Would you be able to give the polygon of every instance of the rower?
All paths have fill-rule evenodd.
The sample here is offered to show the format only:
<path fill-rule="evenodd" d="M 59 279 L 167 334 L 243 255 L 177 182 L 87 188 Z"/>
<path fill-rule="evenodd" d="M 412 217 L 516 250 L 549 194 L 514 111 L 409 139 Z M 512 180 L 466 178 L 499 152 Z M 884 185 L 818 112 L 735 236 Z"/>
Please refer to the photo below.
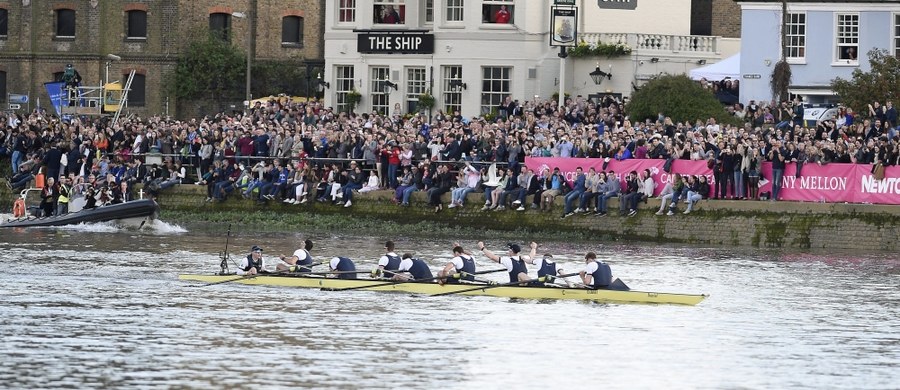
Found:
<path fill-rule="evenodd" d="M 593 252 L 588 252 L 585 256 L 586 267 L 579 274 L 585 286 L 590 288 L 599 289 L 608 289 L 612 280 L 612 275 L 611 270 L 608 264 L 597 260 L 596 254 Z"/>
<path fill-rule="evenodd" d="M 446 283 L 459 283 L 459 280 L 465 280 L 470 282 L 474 282 L 474 275 L 476 271 L 476 266 L 473 258 L 468 254 L 464 250 L 461 246 L 457 245 L 453 248 L 453 253 L 454 257 L 445 266 L 439 273 L 440 279 L 438 279 L 438 283 L 442 285 Z M 448 277 L 456 273 L 463 273 L 459 279 Z"/>
<path fill-rule="evenodd" d="M 250 253 L 242 260 L 236 272 L 239 275 L 255 275 L 262 272 L 263 270 L 262 248 L 258 246 L 254 245 L 251 249 Z"/>
<path fill-rule="evenodd" d="M 508 250 L 508 256 L 501 257 L 486 249 L 483 242 L 478 242 L 478 248 L 488 258 L 506 267 L 509 275 L 509 282 L 512 283 L 519 281 L 523 281 L 524 282 L 530 280 L 527 274 L 527 268 L 524 262 L 519 255 L 521 249 L 518 244 L 510 243 L 507 244 Z"/>
<path fill-rule="evenodd" d="M 372 271 L 372 278 L 384 275 L 390 277 L 396 275 L 396 272 L 391 272 L 398 270 L 401 260 L 400 256 L 395 253 L 395 245 L 393 241 L 387 241 L 384 246 L 385 254 L 379 259 L 377 268 Z"/>
<path fill-rule="evenodd" d="M 414 258 L 410 253 L 405 253 L 402 257 L 400 264 L 397 270 L 399 272 L 408 272 L 409 276 L 402 274 L 396 274 L 391 278 L 394 280 L 432 280 L 434 277 L 426 262 L 418 258 Z"/>
<path fill-rule="evenodd" d="M 335 277 L 339 279 L 357 279 L 356 269 L 355 265 L 351 259 L 344 257 L 335 257 L 330 260 L 329 265 L 332 272 L 337 271 L 342 273 L 336 273 Z"/>
<path fill-rule="evenodd" d="M 277 271 L 282 272 L 286 271 L 291 272 L 306 273 L 311 272 L 311 267 L 303 267 L 314 263 L 309 251 L 313 248 L 313 244 L 311 240 L 307 239 L 304 242 L 304 248 L 297 249 L 292 256 L 280 256 L 280 258 L 284 264 L 279 264 L 276 268 Z"/>
<path fill-rule="evenodd" d="M 538 245 L 535 241 L 530 243 L 531 250 L 529 256 L 523 256 L 524 263 L 528 263 L 539 267 L 537 272 L 538 278 L 542 278 L 546 276 L 556 276 L 562 273 L 562 269 L 557 270 L 556 265 L 551 254 L 546 253 L 539 259 L 536 252 Z M 535 281 L 530 284 L 537 286 L 544 286 L 545 282 Z"/>

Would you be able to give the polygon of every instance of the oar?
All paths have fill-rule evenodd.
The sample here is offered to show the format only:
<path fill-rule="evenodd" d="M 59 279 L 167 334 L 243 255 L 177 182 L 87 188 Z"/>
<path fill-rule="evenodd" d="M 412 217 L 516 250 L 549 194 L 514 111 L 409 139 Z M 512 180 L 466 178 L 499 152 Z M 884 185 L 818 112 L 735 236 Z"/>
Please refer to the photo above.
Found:
<path fill-rule="evenodd" d="M 555 276 L 546 276 L 533 279 L 499 284 L 495 284 L 462 290 L 448 292 L 436 294 L 432 294 L 431 296 L 440 296 L 458 294 L 474 291 L 496 288 L 497 287 L 511 286 L 533 282 L 545 282 L 552 281 Z M 565 277 L 578 275 L 578 273 L 572 273 L 574 274 L 559 275 L 558 277 L 566 278 Z"/>
<path fill-rule="evenodd" d="M 190 287 L 204 287 L 214 285 L 227 283 L 236 281 L 253 279 L 254 278 L 262 275 L 258 273 L 259 274 L 251 275 L 246 275 L 231 279 L 220 281 L 210 283 L 202 285 L 195 285 Z"/>
<path fill-rule="evenodd" d="M 385 283 L 367 286 L 358 286 L 332 290 L 335 291 L 343 291 L 373 288 L 398 284 L 403 283 L 417 283 L 430 281 L 445 278 L 450 278 L 459 279 L 466 275 L 473 275 L 493 273 L 502 271 L 506 271 L 506 269 L 497 269 L 493 270 L 488 270 L 471 273 L 462 272 L 443 276 L 436 276 L 428 278 L 411 280 L 402 280 L 387 282 Z"/>

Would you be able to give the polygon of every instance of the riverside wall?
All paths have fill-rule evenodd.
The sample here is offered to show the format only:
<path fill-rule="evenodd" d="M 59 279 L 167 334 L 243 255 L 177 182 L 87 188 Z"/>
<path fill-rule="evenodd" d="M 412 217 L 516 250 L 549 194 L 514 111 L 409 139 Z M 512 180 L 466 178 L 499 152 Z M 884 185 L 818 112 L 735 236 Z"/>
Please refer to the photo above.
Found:
<path fill-rule="evenodd" d="M 412 207 L 399 207 L 391 201 L 392 192 L 384 191 L 355 195 L 351 209 L 313 201 L 304 205 L 292 205 L 270 200 L 266 205 L 233 196 L 225 202 L 205 202 L 205 186 L 181 185 L 167 190 L 157 199 L 161 207 L 161 218 L 165 220 L 167 210 L 213 213 L 219 211 L 244 210 L 248 211 L 265 210 L 281 213 L 312 213 L 324 216 L 351 213 L 359 218 L 383 220 L 409 225 L 424 220 L 475 229 L 515 230 L 520 229 L 535 232 L 581 231 L 599 241 L 624 241 L 769 248 L 832 249 L 874 251 L 895 251 L 900 249 L 900 206 L 787 202 L 713 200 L 702 200 L 690 215 L 658 216 L 654 214 L 659 205 L 659 199 L 650 199 L 648 204 L 641 204 L 639 213 L 633 217 L 619 217 L 615 211 L 606 217 L 578 215 L 563 219 L 560 196 L 552 212 L 524 211 L 480 211 L 483 201 L 483 194 L 470 194 L 466 208 L 446 209 L 450 194 L 444 194 L 445 209 L 438 213 L 427 207 L 423 193 L 413 193 Z M 0 188 L 0 207 L 6 213 L 11 209 L 13 196 L 4 184 Z M 617 209 L 617 199 L 610 199 L 611 208 Z"/>

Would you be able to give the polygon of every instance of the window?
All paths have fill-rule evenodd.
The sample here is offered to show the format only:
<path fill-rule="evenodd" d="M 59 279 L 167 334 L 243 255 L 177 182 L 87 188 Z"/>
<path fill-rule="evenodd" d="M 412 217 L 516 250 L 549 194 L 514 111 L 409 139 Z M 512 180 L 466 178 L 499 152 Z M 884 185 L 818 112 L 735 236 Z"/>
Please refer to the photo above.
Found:
<path fill-rule="evenodd" d="M 297 46 L 302 46 L 303 38 L 304 18 L 297 16 L 285 16 L 282 20 L 282 45 Z"/>
<path fill-rule="evenodd" d="M 462 91 L 459 87 L 456 87 L 451 84 L 458 84 L 462 79 L 462 66 L 442 66 L 442 76 L 443 106 L 447 115 L 452 115 L 456 111 L 461 111 Z"/>
<path fill-rule="evenodd" d="M 347 94 L 355 90 L 354 85 L 354 66 L 342 66 L 340 65 L 335 67 L 335 75 L 336 109 L 340 112 L 347 112 L 351 110 L 347 102 Z"/>
<path fill-rule="evenodd" d="M 4 8 L 0 8 L 0 36 L 7 36 L 8 34 L 8 10 Z"/>
<path fill-rule="evenodd" d="M 140 10 L 131 10 L 127 12 L 127 39 L 146 39 L 147 35 L 147 15 L 146 11 Z"/>
<path fill-rule="evenodd" d="M 58 72 L 55 72 L 53 73 L 52 80 L 57 81 L 63 81 L 64 72 L 62 71 Z"/>
<path fill-rule="evenodd" d="M 145 105 L 146 77 L 142 74 L 135 73 L 127 96 L 127 102 L 128 106 L 141 107 Z M 127 80 L 129 74 L 123 74 L 122 80 Z"/>
<path fill-rule="evenodd" d="M 374 0 L 373 10 L 374 24 L 405 24 L 405 7 L 400 0 Z"/>
<path fill-rule="evenodd" d="M 482 85 L 481 110 L 482 115 L 491 113 L 492 110 L 496 110 L 505 97 L 510 96 L 510 81 L 511 67 L 483 67 Z"/>
<path fill-rule="evenodd" d="M 786 36 L 787 59 L 800 60 L 805 59 L 806 29 L 806 13 L 790 13 L 787 15 Z"/>
<path fill-rule="evenodd" d="M 893 22 L 894 37 L 893 48 L 895 57 L 900 58 L 900 13 L 896 13 L 898 14 L 894 14 L 894 24 Z"/>
<path fill-rule="evenodd" d="M 74 38 L 76 29 L 76 17 L 75 10 L 69 9 L 58 9 L 56 12 L 56 38 Z"/>
<path fill-rule="evenodd" d="M 356 0 L 339 0 L 338 11 L 338 22 L 343 23 L 352 23 L 356 21 Z"/>
<path fill-rule="evenodd" d="M 225 40 L 229 40 L 230 19 L 231 15 L 226 13 L 213 13 L 209 15 L 209 25 L 210 33 L 214 36 L 220 39 Z"/>
<path fill-rule="evenodd" d="M 460 22 L 464 21 L 464 8 L 463 6 L 464 0 L 446 0 L 445 18 L 447 22 Z"/>
<path fill-rule="evenodd" d="M 0 71 L 0 101 L 6 102 L 7 98 L 7 73 L 4 71 Z"/>
<path fill-rule="evenodd" d="M 858 60 L 859 21 L 859 14 L 837 14 L 837 25 L 836 40 L 837 58 L 842 61 L 846 61 L 849 63 L 856 63 Z"/>
<path fill-rule="evenodd" d="M 388 80 L 389 76 L 389 67 L 372 67 L 370 76 L 371 82 L 370 95 L 372 106 L 372 111 L 375 111 L 383 115 L 387 115 L 390 103 L 389 100 L 389 93 L 385 93 L 385 89 L 383 83 L 384 80 Z"/>
<path fill-rule="evenodd" d="M 432 24 L 434 21 L 434 0 L 425 0 L 425 6 L 424 8 L 425 16 L 424 18 L 425 24 Z"/>
<path fill-rule="evenodd" d="M 514 11 L 513 0 L 484 0 L 482 8 L 482 23 L 503 24 L 507 24 L 514 23 Z"/>
<path fill-rule="evenodd" d="M 407 113 L 417 112 L 419 97 L 426 92 L 426 69 L 418 67 L 407 68 L 407 85 L 406 89 L 407 103 Z"/>

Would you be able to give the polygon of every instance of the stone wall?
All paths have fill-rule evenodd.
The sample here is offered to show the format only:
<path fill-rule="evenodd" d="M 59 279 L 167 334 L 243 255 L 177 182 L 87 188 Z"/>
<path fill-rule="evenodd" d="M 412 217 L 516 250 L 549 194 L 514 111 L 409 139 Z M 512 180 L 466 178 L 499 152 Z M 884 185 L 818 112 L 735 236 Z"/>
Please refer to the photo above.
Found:
<path fill-rule="evenodd" d="M 314 202 L 304 205 L 288 205 L 273 200 L 264 205 L 235 196 L 223 203 L 205 203 L 205 186 L 182 185 L 164 193 L 159 199 L 164 220 L 166 210 L 213 212 L 220 210 L 266 210 L 289 213 L 312 213 L 323 215 L 352 213 L 363 218 L 371 218 L 411 224 L 424 220 L 433 220 L 453 226 L 505 230 L 524 229 L 538 233 L 565 230 L 584 230 L 600 241 L 626 240 L 643 242 L 772 248 L 878 250 L 893 251 L 900 249 L 900 206 L 747 201 L 702 201 L 690 215 L 655 216 L 660 201 L 652 198 L 635 217 L 618 217 L 615 212 L 605 217 L 578 215 L 563 219 L 559 197 L 552 212 L 479 211 L 483 203 L 482 194 L 470 194 L 467 206 L 461 209 L 446 209 L 449 194 L 444 195 L 445 209 L 438 214 L 426 206 L 423 192 L 414 193 L 413 207 L 399 207 L 390 201 L 390 193 L 386 191 L 356 195 L 351 208 Z M 615 209 L 619 203 L 613 198 L 610 205 Z"/>

